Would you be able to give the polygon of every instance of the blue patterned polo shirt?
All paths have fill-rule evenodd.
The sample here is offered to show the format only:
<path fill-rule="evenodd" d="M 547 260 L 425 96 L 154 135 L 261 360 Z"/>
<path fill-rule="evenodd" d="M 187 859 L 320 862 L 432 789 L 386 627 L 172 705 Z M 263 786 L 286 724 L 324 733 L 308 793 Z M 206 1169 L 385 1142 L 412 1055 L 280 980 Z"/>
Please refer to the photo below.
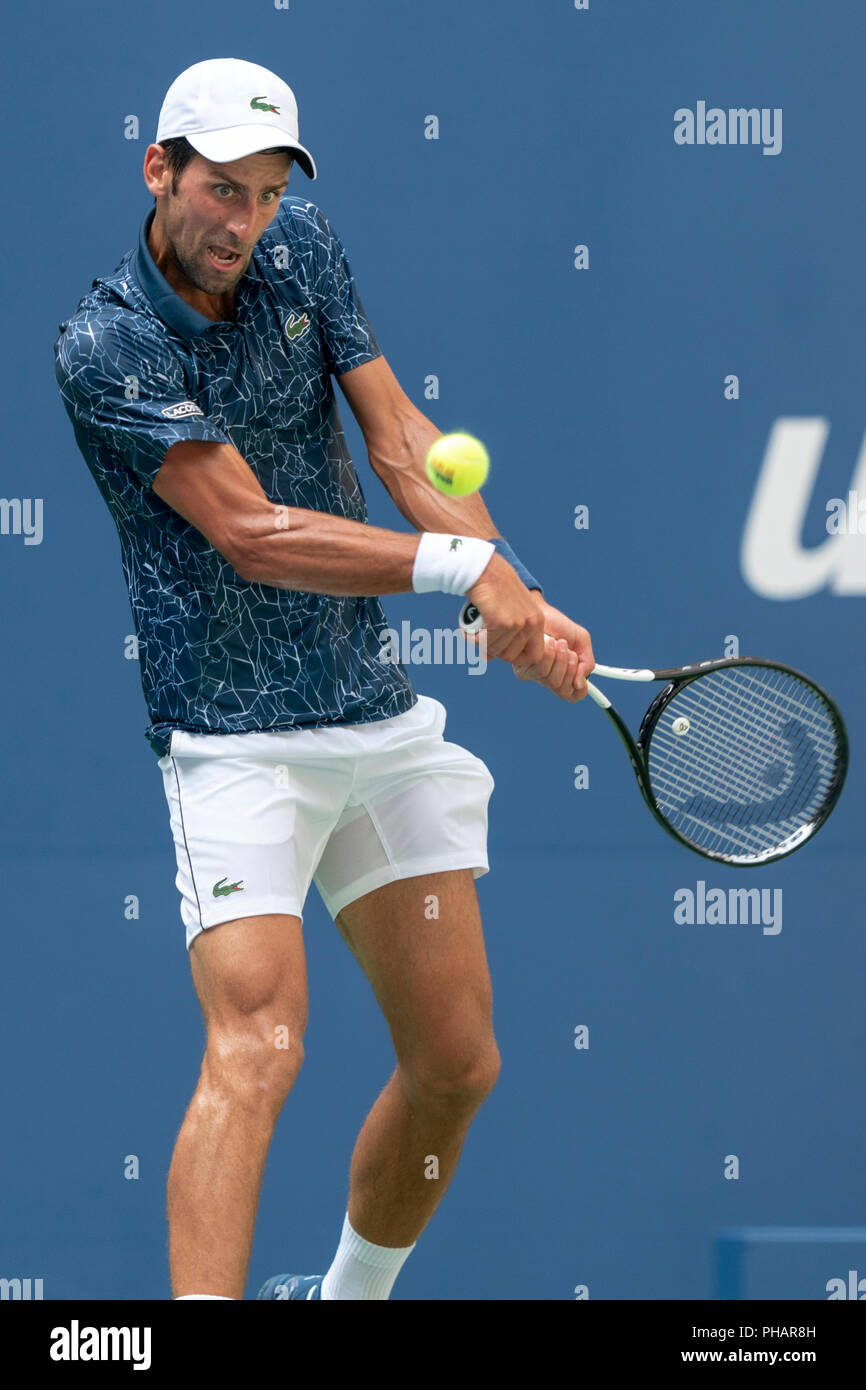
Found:
<path fill-rule="evenodd" d="M 242 579 L 201 533 L 154 493 L 151 486 L 169 447 L 179 440 L 229 441 L 241 453 L 271 502 L 366 521 L 366 505 L 339 419 L 332 378 L 381 355 L 361 302 L 342 243 L 321 210 L 302 197 L 284 196 L 235 291 L 235 321 L 211 321 L 182 299 L 160 273 L 146 244 L 154 210 L 141 226 L 138 244 L 109 276 L 95 280 L 55 342 L 56 375 L 79 448 L 116 523 L 139 648 L 142 685 L 151 722 L 145 733 L 158 756 L 167 753 L 172 729 L 218 734 L 382 721 L 410 708 L 417 699 L 403 666 L 380 660 L 379 632 L 387 621 L 378 597 L 337 597 L 283 589 Z"/>

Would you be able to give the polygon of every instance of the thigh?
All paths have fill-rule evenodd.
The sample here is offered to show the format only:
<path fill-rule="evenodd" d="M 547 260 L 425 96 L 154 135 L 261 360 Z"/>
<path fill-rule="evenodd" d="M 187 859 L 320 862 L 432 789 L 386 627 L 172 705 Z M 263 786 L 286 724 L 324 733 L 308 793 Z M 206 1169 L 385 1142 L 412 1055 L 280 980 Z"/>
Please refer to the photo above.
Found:
<path fill-rule="evenodd" d="M 307 1020 L 308 1000 L 306 959 L 300 918 L 286 913 L 239 918 L 222 923 L 196 936 L 188 950 L 193 979 L 209 1035 L 251 1032 L 273 1047 L 276 1028 L 285 1027 L 291 1049 L 299 1048 Z"/>
<path fill-rule="evenodd" d="M 492 991 L 477 895 L 472 870 L 464 869 L 400 879 L 364 895 L 342 909 L 335 920 L 371 984 L 388 1023 L 399 1062 L 412 1065 L 432 1056 L 477 1057 L 480 1048 L 493 1047 Z"/>

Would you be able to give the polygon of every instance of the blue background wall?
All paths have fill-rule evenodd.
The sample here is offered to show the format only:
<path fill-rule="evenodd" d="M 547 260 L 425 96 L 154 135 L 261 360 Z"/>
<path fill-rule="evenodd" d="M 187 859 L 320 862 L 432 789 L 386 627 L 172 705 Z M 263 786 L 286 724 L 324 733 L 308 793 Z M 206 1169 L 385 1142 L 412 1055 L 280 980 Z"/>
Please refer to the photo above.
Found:
<path fill-rule="evenodd" d="M 575 5 L 571 2 L 291 0 L 291 6 L 154 3 L 116 15 L 89 1 L 14 9 L 5 100 L 4 497 L 45 499 L 42 544 L 0 534 L 3 591 L 2 1080 L 0 1276 L 43 1277 L 46 1297 L 168 1298 L 163 1189 L 172 1144 L 196 1079 L 204 1035 L 187 967 L 162 782 L 147 743 L 137 663 L 123 658 L 131 622 L 114 527 L 77 450 L 53 380 L 52 345 L 60 320 L 133 243 L 149 203 L 140 171 L 165 89 L 181 69 L 205 57 L 236 56 L 270 65 L 293 86 L 320 180 L 294 173 L 290 191 L 313 197 L 340 231 L 381 346 L 406 391 L 441 429 L 468 428 L 488 442 L 494 466 L 485 497 L 499 528 L 545 583 L 548 598 L 590 628 L 600 661 L 660 665 L 718 655 L 732 633 L 745 653 L 776 656 L 815 675 L 840 701 L 853 743 L 848 785 L 835 817 L 803 853 L 752 874 L 714 868 L 668 839 L 644 811 L 616 737 L 590 705 L 571 708 L 497 664 L 480 680 L 456 668 L 411 668 L 416 687 L 448 705 L 448 735 L 485 758 L 498 783 L 491 804 L 491 873 L 480 881 L 504 1074 L 472 1130 L 456 1181 L 395 1287 L 395 1298 L 570 1299 L 579 1283 L 596 1299 L 712 1298 L 714 1237 L 720 1228 L 863 1224 L 863 586 L 843 595 L 830 578 L 802 598 L 774 599 L 750 586 L 741 567 L 741 540 L 775 420 L 824 418 L 831 433 L 801 531 L 787 550 L 826 544 L 826 500 L 848 493 L 864 431 L 864 131 L 861 108 L 864 18 L 855 1 L 747 0 Z M 247 1295 L 270 1273 L 325 1268 L 339 1234 L 353 1136 L 392 1066 L 386 1026 L 314 890 L 306 910 L 312 1006 L 305 1068 L 281 1120 L 268 1165 Z M 698 103 L 783 109 L 783 149 L 675 144 L 674 111 Z M 784 927 L 676 925 L 673 893 L 706 884 L 783 889 Z M 342 412 L 375 525 L 406 527 L 372 473 L 346 403 Z M 406 596 L 386 602 L 392 621 L 454 626 L 452 599 Z M 848 1264 L 826 1256 L 811 1273 L 815 1299 Z M 637 719 L 647 695 L 624 692 L 620 707 Z M 140 1180 L 123 1179 L 124 1155 L 140 1156 Z M 794 573 L 781 548 L 775 577 L 784 589 Z M 125 895 L 140 896 L 140 920 L 124 919 Z M 576 764 L 589 766 L 589 789 L 572 788 Z M 440 399 L 424 400 L 427 375 L 440 377 Z M 128 114 L 140 117 L 140 140 L 123 137 Z M 589 530 L 574 529 L 576 505 L 589 506 Z M 590 1027 L 589 1049 L 573 1047 L 576 1025 Z M 578 244 L 589 246 L 589 269 L 573 268 Z M 729 1154 L 740 1158 L 740 1179 L 724 1179 Z M 429 114 L 440 118 L 439 140 L 424 139 Z M 727 375 L 739 377 L 739 399 L 725 399 Z"/>

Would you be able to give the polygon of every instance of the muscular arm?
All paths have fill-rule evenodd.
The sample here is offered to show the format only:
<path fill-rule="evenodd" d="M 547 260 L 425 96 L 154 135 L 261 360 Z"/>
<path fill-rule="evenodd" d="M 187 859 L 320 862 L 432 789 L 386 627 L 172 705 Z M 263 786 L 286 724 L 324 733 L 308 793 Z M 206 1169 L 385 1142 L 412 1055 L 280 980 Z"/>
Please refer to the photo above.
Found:
<path fill-rule="evenodd" d="M 375 596 L 413 591 L 413 572 L 419 536 L 377 528 L 326 513 L 284 506 L 269 500 L 248 464 L 232 444 L 184 440 L 170 447 L 153 482 L 153 491 L 202 533 L 243 579 L 281 588 L 338 596 Z M 402 393 L 383 358 L 341 375 L 339 381 L 362 425 L 376 467 L 403 512 L 417 529 L 455 533 L 487 539 L 496 534 L 481 498 L 449 499 L 432 488 L 418 460 L 419 441 L 440 434 L 409 402 L 393 414 Z M 488 656 L 531 664 L 540 660 L 544 652 L 543 615 L 509 563 L 495 553 L 469 594 L 478 603 L 483 596 L 488 628 Z"/>
<path fill-rule="evenodd" d="M 412 591 L 412 574 L 419 536 L 377 528 L 326 513 L 281 506 L 269 500 L 242 455 L 231 444 L 185 440 L 170 447 L 153 483 L 153 491 L 197 528 L 244 579 L 283 588 L 342 596 L 383 595 Z M 480 495 L 452 499 L 432 488 L 422 465 L 428 446 L 441 432 L 409 402 L 384 359 L 380 357 L 337 378 L 364 433 L 372 464 L 400 510 L 416 531 L 451 532 L 488 539 L 498 534 Z M 489 584 L 511 588 L 512 568 L 496 554 L 483 574 Z"/>
<path fill-rule="evenodd" d="M 244 579 L 283 588 L 342 596 L 391 594 L 412 591 L 412 576 L 418 536 L 377 528 L 326 513 L 283 506 L 270 502 L 243 456 L 230 444 L 185 440 L 170 447 L 153 483 L 153 491 L 202 533 Z"/>

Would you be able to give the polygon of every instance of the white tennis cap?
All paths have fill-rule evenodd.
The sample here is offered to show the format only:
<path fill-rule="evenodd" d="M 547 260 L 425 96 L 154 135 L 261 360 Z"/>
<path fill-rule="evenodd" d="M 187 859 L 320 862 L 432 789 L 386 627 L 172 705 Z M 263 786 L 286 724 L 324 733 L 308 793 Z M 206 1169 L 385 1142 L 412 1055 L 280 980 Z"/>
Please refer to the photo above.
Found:
<path fill-rule="evenodd" d="M 297 101 L 290 87 L 273 73 L 260 65 L 237 59 L 213 59 L 194 64 L 179 75 L 168 89 L 160 112 L 156 142 L 183 136 L 204 157 L 216 163 L 226 163 L 272 147 L 286 147 L 292 150 L 298 163 L 311 180 L 317 177 L 313 156 L 299 142 Z"/>

